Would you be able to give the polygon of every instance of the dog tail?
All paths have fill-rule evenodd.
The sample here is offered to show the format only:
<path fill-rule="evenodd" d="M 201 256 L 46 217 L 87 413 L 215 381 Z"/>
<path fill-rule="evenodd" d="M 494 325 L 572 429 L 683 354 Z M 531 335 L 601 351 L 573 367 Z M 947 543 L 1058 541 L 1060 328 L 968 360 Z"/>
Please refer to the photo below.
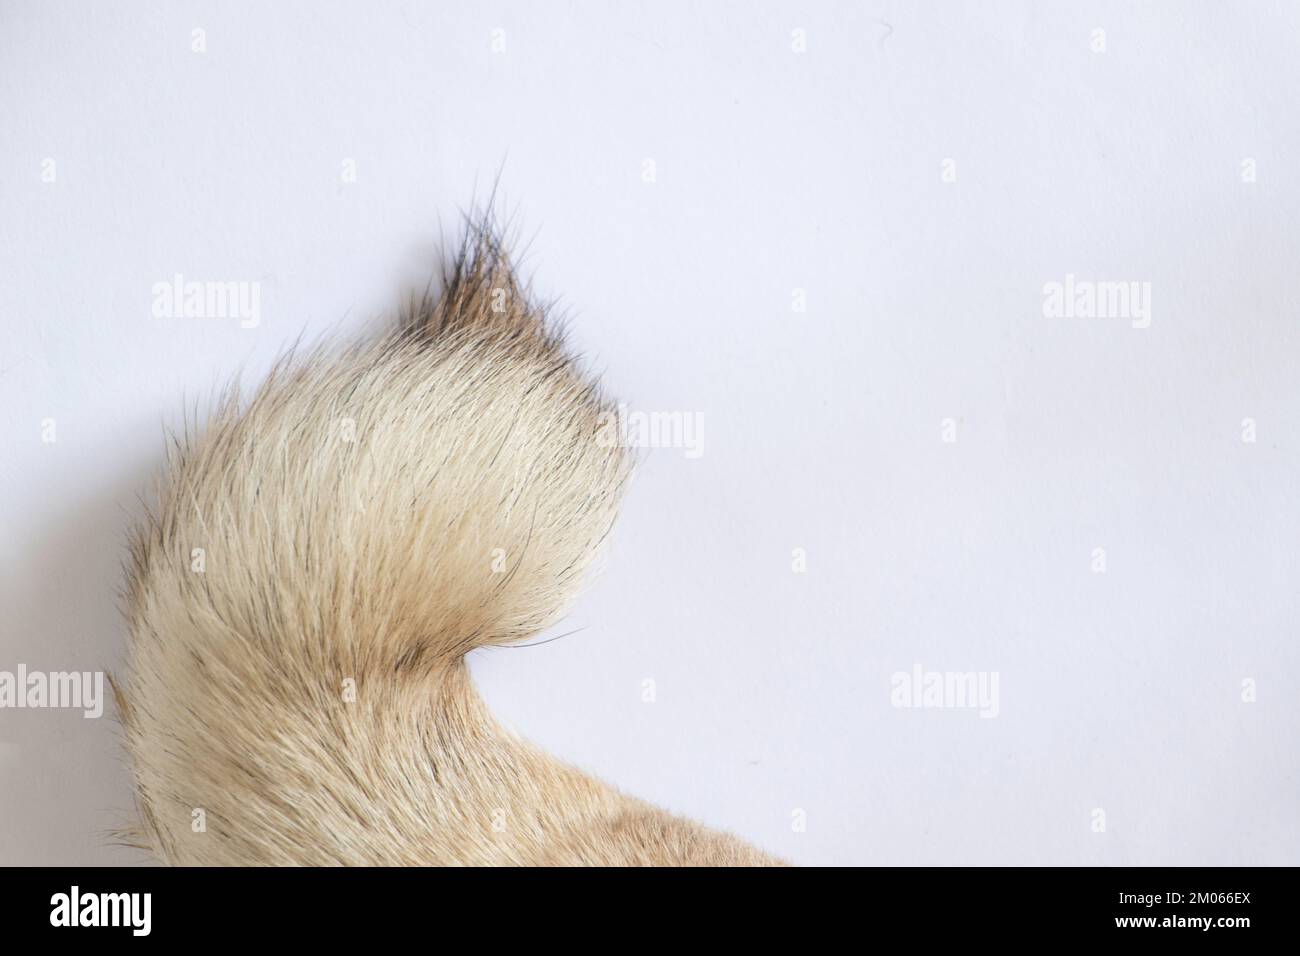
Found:
<path fill-rule="evenodd" d="M 133 665 L 117 698 L 133 762 L 142 822 L 128 837 L 167 862 L 429 862 L 391 834 L 429 828 L 433 815 L 461 812 L 476 756 L 452 742 L 494 732 L 475 701 L 460 659 L 474 647 L 515 642 L 537 633 L 561 614 L 613 522 L 630 465 L 610 426 L 613 410 L 578 366 L 514 272 L 490 217 L 471 225 L 436 300 L 417 301 L 398 330 L 382 340 L 332 353 L 319 349 L 285 358 L 247 402 L 229 392 L 206 424 L 173 440 L 156 510 L 134 537 L 126 592 Z"/>

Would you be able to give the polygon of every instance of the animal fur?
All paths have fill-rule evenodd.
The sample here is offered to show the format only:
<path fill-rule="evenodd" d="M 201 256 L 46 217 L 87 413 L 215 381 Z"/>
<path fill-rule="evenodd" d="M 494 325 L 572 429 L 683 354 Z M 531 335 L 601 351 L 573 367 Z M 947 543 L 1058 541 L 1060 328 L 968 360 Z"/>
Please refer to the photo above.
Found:
<path fill-rule="evenodd" d="M 500 727 L 483 706 L 466 671 L 467 651 L 526 639 L 557 619 L 610 527 L 630 469 L 625 450 L 602 438 L 602 413 L 612 409 L 572 360 L 513 272 L 496 231 L 488 224 L 472 227 L 436 304 L 420 302 L 399 330 L 371 344 L 283 360 L 245 406 L 230 392 L 202 432 L 192 428 L 172 445 L 158 509 L 134 537 L 127 597 L 133 668 L 117 699 L 133 764 L 141 820 L 129 838 L 165 863 L 194 865 L 623 864 L 768 864 L 778 862 L 744 843 L 631 798 L 544 753 Z"/>

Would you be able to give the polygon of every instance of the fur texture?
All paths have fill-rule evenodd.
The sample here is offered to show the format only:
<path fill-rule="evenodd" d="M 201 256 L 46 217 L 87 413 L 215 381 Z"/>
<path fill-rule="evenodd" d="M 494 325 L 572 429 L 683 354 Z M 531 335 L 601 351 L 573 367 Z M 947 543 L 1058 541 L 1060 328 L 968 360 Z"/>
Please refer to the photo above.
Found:
<path fill-rule="evenodd" d="M 127 590 L 133 669 L 117 697 L 135 773 L 141 821 L 129 838 L 166 863 L 206 865 L 601 864 L 765 864 L 778 862 L 739 841 L 620 794 L 503 730 L 480 703 L 463 660 L 468 650 L 532 636 L 558 617 L 610 527 L 630 469 L 626 452 L 600 436 L 606 404 L 570 358 L 516 277 L 491 226 L 472 227 L 436 305 L 421 302 L 398 331 L 372 344 L 282 361 L 245 407 L 232 391 L 206 424 L 173 443 L 157 511 L 135 535 Z"/>

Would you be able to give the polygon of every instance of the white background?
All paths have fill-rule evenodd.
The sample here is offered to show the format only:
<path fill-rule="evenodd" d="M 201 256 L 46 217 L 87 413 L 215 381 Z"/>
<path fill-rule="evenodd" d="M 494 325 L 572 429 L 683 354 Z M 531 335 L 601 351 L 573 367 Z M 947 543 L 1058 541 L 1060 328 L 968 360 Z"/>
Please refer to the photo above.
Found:
<path fill-rule="evenodd" d="M 654 3 L 0 3 L 0 669 L 119 669 L 126 644 L 118 603 L 126 531 L 161 462 L 164 430 L 239 371 L 252 382 L 293 339 L 375 327 L 437 268 L 439 242 L 495 177 L 530 246 L 525 265 L 543 294 L 562 296 L 575 342 L 631 408 L 702 415 L 704 456 L 649 449 L 600 574 L 548 645 L 476 654 L 473 669 L 497 713 L 522 733 L 631 792 L 745 836 L 799 864 L 1300 864 L 1297 545 L 1300 430 L 1298 313 L 1300 10 L 1294 3 Z M 62 711 L 0 710 L 0 863 L 138 863 L 104 835 L 132 812 L 115 722 Z M 262 324 L 152 317 L 150 287 L 174 276 L 262 283 Z M 890 676 L 914 667 L 999 674 L 1000 715 L 891 707 Z M 1152 322 L 1044 317 L 1043 285 L 1066 277 L 1151 282 Z M 806 549 L 807 572 L 792 572 L 792 549 Z"/>

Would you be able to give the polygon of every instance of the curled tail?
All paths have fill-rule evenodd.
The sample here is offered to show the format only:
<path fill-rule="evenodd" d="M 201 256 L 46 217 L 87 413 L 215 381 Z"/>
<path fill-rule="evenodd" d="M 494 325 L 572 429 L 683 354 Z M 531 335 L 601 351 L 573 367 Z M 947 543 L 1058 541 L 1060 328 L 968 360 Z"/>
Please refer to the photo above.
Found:
<path fill-rule="evenodd" d="M 135 773 L 141 822 L 132 839 L 166 862 L 193 864 L 676 862 L 681 854 L 753 852 L 743 845 L 624 797 L 500 730 L 478 701 L 461 659 L 474 647 L 518 641 L 544 628 L 561 613 L 612 524 L 629 469 L 626 453 L 606 433 L 608 406 L 577 367 L 515 276 L 493 229 L 472 227 L 435 303 L 419 303 L 399 331 L 373 344 L 285 359 L 246 405 L 228 396 L 203 430 L 173 443 L 158 509 L 134 540 L 127 593 L 133 667 L 119 701 Z"/>

